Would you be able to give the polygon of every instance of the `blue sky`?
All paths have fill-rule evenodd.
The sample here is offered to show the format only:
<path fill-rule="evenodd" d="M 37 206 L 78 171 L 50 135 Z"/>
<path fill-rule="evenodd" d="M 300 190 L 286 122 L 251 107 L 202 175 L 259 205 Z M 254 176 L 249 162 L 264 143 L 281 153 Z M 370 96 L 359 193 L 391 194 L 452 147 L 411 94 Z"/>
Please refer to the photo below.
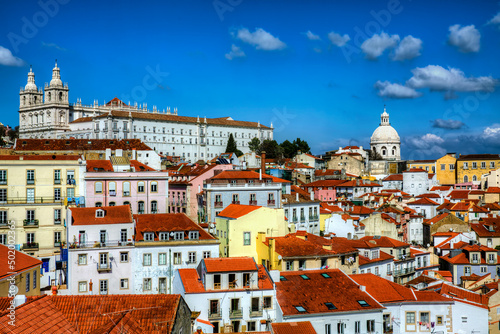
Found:
<path fill-rule="evenodd" d="M 18 125 L 19 87 L 25 85 L 30 63 L 33 67 L 38 87 L 50 80 L 54 59 L 58 59 L 62 80 L 70 85 L 70 103 L 81 97 L 83 104 L 91 104 L 95 98 L 102 104 L 116 96 L 128 103 L 135 101 L 164 109 L 177 107 L 180 115 L 215 117 L 230 116 L 235 119 L 257 121 L 275 127 L 275 138 L 278 142 L 299 137 L 308 141 L 315 154 L 350 144 L 368 147 L 371 134 L 378 125 L 385 103 L 392 122 L 401 137 L 403 158 L 412 159 L 437 158 L 446 152 L 477 153 L 496 153 L 500 151 L 499 83 L 500 73 L 500 3 L 495 1 L 270 1 L 228 0 L 202 1 L 106 1 L 42 0 L 3 2 L 0 16 L 0 97 L 3 101 L 1 123 Z"/>

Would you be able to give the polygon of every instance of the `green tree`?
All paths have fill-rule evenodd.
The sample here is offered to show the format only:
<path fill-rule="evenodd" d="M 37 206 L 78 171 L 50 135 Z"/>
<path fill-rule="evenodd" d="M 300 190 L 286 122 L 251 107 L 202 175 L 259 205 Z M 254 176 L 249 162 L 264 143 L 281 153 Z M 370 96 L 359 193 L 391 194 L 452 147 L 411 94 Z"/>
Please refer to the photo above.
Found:
<path fill-rule="evenodd" d="M 293 158 L 295 155 L 297 150 L 295 145 L 290 142 L 289 140 L 286 140 L 280 144 L 281 148 L 283 149 L 283 153 L 285 158 Z"/>
<path fill-rule="evenodd" d="M 236 142 L 234 138 L 232 133 L 231 133 L 227 143 L 226 150 L 225 152 L 228 153 L 234 153 L 238 156 L 244 155 L 243 154 L 237 147 Z"/>
<path fill-rule="evenodd" d="M 293 144 L 296 148 L 296 152 L 299 151 L 301 151 L 301 153 L 310 153 L 310 148 L 308 144 L 305 140 L 300 140 L 302 139 L 298 138 L 297 139 L 293 141 Z"/>
<path fill-rule="evenodd" d="M 283 150 L 275 140 L 264 140 L 261 144 L 259 149 L 258 154 L 261 154 L 262 151 L 265 151 L 266 155 L 266 158 L 273 158 L 271 159 L 281 158 L 283 154 Z"/>
<path fill-rule="evenodd" d="M 259 139 L 256 137 L 255 137 L 248 143 L 249 145 L 249 149 L 254 152 L 257 152 L 259 149 L 261 143 Z"/>
<path fill-rule="evenodd" d="M 19 132 L 19 126 L 16 126 L 14 130 L 9 130 L 8 135 L 11 141 L 12 141 L 16 138 L 18 138 Z"/>

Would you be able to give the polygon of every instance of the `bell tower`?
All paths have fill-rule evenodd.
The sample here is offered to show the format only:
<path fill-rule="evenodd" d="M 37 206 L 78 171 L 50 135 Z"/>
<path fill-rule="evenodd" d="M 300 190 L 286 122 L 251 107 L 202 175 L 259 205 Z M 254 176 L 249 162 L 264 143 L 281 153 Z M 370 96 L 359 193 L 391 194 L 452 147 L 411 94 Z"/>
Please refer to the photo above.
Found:
<path fill-rule="evenodd" d="M 68 92 L 69 90 L 67 84 L 63 85 L 60 74 L 60 70 L 57 64 L 57 59 L 55 62 L 55 66 L 52 71 L 52 78 L 49 84 L 45 86 L 45 99 L 44 104 L 50 104 L 67 105 L 69 104 L 68 99 Z"/>
<path fill-rule="evenodd" d="M 30 65 L 30 71 L 28 75 L 27 83 L 24 88 L 25 89 L 21 88 L 20 93 L 20 109 L 30 108 L 36 106 L 43 104 L 43 93 L 42 89 L 38 89 L 35 83 L 35 75 Z"/>

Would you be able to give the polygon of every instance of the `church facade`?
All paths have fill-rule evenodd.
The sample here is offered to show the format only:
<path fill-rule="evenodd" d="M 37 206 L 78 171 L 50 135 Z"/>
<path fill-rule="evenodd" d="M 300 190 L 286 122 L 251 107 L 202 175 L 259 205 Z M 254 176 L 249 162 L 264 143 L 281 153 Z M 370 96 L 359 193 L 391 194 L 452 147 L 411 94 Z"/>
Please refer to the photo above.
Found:
<path fill-rule="evenodd" d="M 257 122 L 238 121 L 228 117 L 215 118 L 179 116 L 176 107 L 171 113 L 168 107 L 165 113 L 155 107 L 149 111 L 145 102 L 142 106 L 128 105 L 116 98 L 103 105 L 99 105 L 95 99 L 93 105 L 82 105 L 80 98 L 76 103 L 69 103 L 68 86 L 62 82 L 57 61 L 52 73 L 52 80 L 42 88 L 38 88 L 35 83 L 35 75 L 30 67 L 27 85 L 20 92 L 19 125 L 19 138 L 48 138 L 52 139 L 63 138 L 92 139 L 139 139 L 162 155 L 183 157 L 186 162 L 212 159 L 225 151 L 230 134 L 234 137 L 238 148 L 244 153 L 250 152 L 248 144 L 254 136 L 262 140 L 273 140 L 273 126 L 268 127 Z"/>

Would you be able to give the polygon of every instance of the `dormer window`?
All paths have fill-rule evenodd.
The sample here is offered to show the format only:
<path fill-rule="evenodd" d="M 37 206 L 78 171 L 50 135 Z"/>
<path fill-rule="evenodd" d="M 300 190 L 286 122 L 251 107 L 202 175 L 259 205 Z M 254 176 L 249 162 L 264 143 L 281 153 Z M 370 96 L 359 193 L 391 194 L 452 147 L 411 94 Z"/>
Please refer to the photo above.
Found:
<path fill-rule="evenodd" d="M 153 241 L 154 239 L 154 233 L 152 232 L 147 232 L 145 233 L 144 234 L 144 241 Z"/>
<path fill-rule="evenodd" d="M 199 239 L 199 232 L 197 231 L 190 231 L 189 234 L 189 239 Z"/>
<path fill-rule="evenodd" d="M 160 232 L 159 235 L 159 240 L 161 241 L 165 241 L 169 240 L 168 232 Z"/>
<path fill-rule="evenodd" d="M 173 239 L 176 240 L 184 240 L 184 232 L 172 232 L 173 234 Z"/>
<path fill-rule="evenodd" d="M 479 263 L 479 255 L 476 253 L 472 253 L 472 260 L 471 258 L 472 263 Z"/>
<path fill-rule="evenodd" d="M 96 218 L 101 218 L 105 216 L 105 211 L 101 209 L 97 209 L 99 210 L 96 210 Z"/>

